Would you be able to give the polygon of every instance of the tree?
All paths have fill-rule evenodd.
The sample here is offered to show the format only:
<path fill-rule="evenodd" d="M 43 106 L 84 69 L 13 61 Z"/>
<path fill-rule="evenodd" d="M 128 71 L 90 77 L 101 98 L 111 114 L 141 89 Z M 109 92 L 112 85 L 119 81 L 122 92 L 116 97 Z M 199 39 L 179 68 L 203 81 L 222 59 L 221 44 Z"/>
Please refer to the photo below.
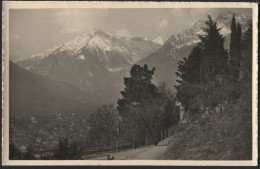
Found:
<path fill-rule="evenodd" d="M 161 117 L 161 125 L 160 125 L 162 130 L 170 129 L 169 128 L 173 125 L 177 125 L 180 118 L 180 112 L 179 107 L 177 107 L 175 103 L 175 99 L 171 99 L 173 100 L 169 100 L 165 103 L 163 111 Z"/>
<path fill-rule="evenodd" d="M 215 21 L 214 23 L 210 16 L 208 16 L 208 21 L 205 22 L 206 26 L 203 30 L 206 33 L 203 35 L 199 35 L 200 41 L 199 45 L 202 50 L 204 56 L 202 62 L 204 69 L 204 74 L 207 78 L 211 78 L 214 79 L 217 75 L 222 73 L 226 71 L 227 63 L 227 52 L 224 48 L 224 37 L 219 33 L 220 29 L 217 28 L 216 23 Z M 212 75 L 214 76 L 209 76 Z"/>
<path fill-rule="evenodd" d="M 239 76 L 241 60 L 241 38 L 242 34 L 240 22 L 236 24 L 235 16 L 234 14 L 232 20 L 231 25 L 231 31 L 230 52 L 230 64 L 229 62 L 231 76 L 234 82 L 236 82 L 239 80 Z"/>
<path fill-rule="evenodd" d="M 181 78 L 177 82 L 180 84 L 174 87 L 177 89 L 176 98 L 185 106 L 185 110 L 191 112 L 195 112 L 199 109 L 199 105 L 192 104 L 196 101 L 194 98 L 204 92 L 204 89 L 202 83 L 202 65 L 201 60 L 202 62 L 203 56 L 202 51 L 199 46 L 195 46 L 197 47 L 194 47 L 191 53 L 188 57 L 188 59 L 184 58 L 184 61 L 180 61 L 178 64 L 178 72 L 176 72 L 177 77 Z"/>
<path fill-rule="evenodd" d="M 208 16 L 208 21 L 204 22 L 206 23 L 206 27 L 203 29 L 205 33 L 204 35 L 200 35 L 199 37 L 201 41 L 198 46 L 202 49 L 203 58 L 201 64 L 201 74 L 204 85 L 205 93 L 203 96 L 206 97 L 203 99 L 208 106 L 216 106 L 216 104 L 218 104 L 220 100 L 215 98 L 219 97 L 217 92 L 217 88 L 221 87 L 222 82 L 224 77 L 227 72 L 227 52 L 224 47 L 224 37 L 219 33 L 220 29 L 217 28 L 216 23 L 217 22 L 213 22 L 210 16 Z"/>
<path fill-rule="evenodd" d="M 144 135 L 149 135 L 155 145 L 156 145 L 158 141 L 156 138 L 159 131 L 159 115 L 161 111 L 160 107 L 161 109 L 158 97 L 157 87 L 152 83 L 152 77 L 156 68 L 150 70 L 146 64 L 144 66 L 136 65 L 132 66 L 130 73 L 130 77 L 124 78 L 124 82 L 125 86 L 124 91 L 121 92 L 123 98 L 118 100 L 118 110 L 121 116 L 124 117 L 126 123 L 134 123 L 134 125 L 138 125 L 141 129 L 143 128 L 145 132 Z"/>
<path fill-rule="evenodd" d="M 76 142 L 74 141 L 71 145 L 68 141 L 68 139 L 60 139 L 59 142 L 58 149 L 56 153 L 56 158 L 60 160 L 66 160 L 75 159 L 79 159 L 80 157 L 80 151 L 78 146 Z"/>
<path fill-rule="evenodd" d="M 154 73 L 155 67 L 151 70 L 149 70 L 147 65 L 142 66 L 134 64 L 131 69 L 130 74 L 131 77 L 126 77 L 124 78 L 124 82 L 125 86 L 124 91 L 121 91 L 121 96 L 122 94 L 123 98 L 118 100 L 118 107 L 117 107 L 120 114 L 124 114 L 125 108 L 128 105 L 132 102 L 136 102 L 141 103 L 144 101 L 153 97 L 156 95 L 156 87 L 151 81 Z"/>
<path fill-rule="evenodd" d="M 121 117 L 116 109 L 113 105 L 103 105 L 103 106 L 99 108 L 93 113 L 92 113 L 90 117 L 91 129 L 92 136 L 95 141 L 99 140 L 100 141 L 104 143 L 108 146 L 112 144 L 114 145 L 116 150 L 117 150 L 120 132 L 120 124 L 122 120 Z"/>
<path fill-rule="evenodd" d="M 12 160 L 19 159 L 19 154 L 21 154 L 21 153 L 18 148 L 17 148 L 13 142 L 14 141 L 10 141 L 9 146 L 9 159 Z"/>
<path fill-rule="evenodd" d="M 29 145 L 26 150 L 25 157 L 25 159 L 30 160 L 31 160 L 35 159 L 33 155 L 33 147 L 30 145 Z"/>
<path fill-rule="evenodd" d="M 64 160 L 69 159 L 69 149 L 68 140 L 66 139 L 62 140 L 61 138 L 59 141 L 58 149 L 56 155 L 57 159 L 62 159 Z"/>
<path fill-rule="evenodd" d="M 199 36 L 200 41 L 198 45 L 194 47 L 190 55 L 182 61 L 178 62 L 178 72 L 176 72 L 177 77 L 180 79 L 176 81 L 180 84 L 175 87 L 177 92 L 176 95 L 177 100 L 181 102 L 184 107 L 186 112 L 193 114 L 199 112 L 201 106 L 215 106 L 226 97 L 225 92 L 220 92 L 219 90 L 225 81 L 225 77 L 227 72 L 227 52 L 224 48 L 224 37 L 219 33 L 220 29 L 218 29 L 215 22 L 208 15 L 208 19 L 205 23 L 206 26 L 203 28 L 204 34 Z"/>
<path fill-rule="evenodd" d="M 249 21 L 248 26 L 248 28 L 244 34 L 242 41 L 242 49 L 241 66 L 242 78 L 248 78 L 249 81 L 251 81 L 252 73 L 252 21 Z"/>
<path fill-rule="evenodd" d="M 231 23 L 231 27 L 230 42 L 230 53 L 229 51 L 230 55 L 230 60 L 232 60 L 234 56 L 235 54 L 236 56 L 236 42 L 237 44 L 236 40 L 236 36 L 237 28 L 236 24 L 235 15 L 233 15 Z"/>
<path fill-rule="evenodd" d="M 159 106 L 162 106 L 162 111 L 160 115 L 160 129 L 162 130 L 166 130 L 173 126 L 173 125 L 177 125 L 180 118 L 180 112 L 179 107 L 176 106 L 176 100 L 174 95 L 170 89 L 166 89 L 166 85 L 167 84 L 163 83 L 158 86 L 159 99 L 160 98 L 162 104 Z"/>

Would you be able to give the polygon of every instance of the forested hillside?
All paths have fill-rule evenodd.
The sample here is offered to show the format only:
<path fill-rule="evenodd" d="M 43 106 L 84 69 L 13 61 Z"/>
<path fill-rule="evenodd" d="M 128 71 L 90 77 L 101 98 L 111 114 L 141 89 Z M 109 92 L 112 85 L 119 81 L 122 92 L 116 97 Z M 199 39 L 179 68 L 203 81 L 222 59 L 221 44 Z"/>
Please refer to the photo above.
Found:
<path fill-rule="evenodd" d="M 209 16 L 204 29 L 205 35 L 199 37 L 201 41 L 192 51 L 190 55 L 179 63 L 177 75 L 180 79 L 176 87 L 177 93 L 177 99 L 181 102 L 184 107 L 186 115 L 184 120 L 180 124 L 172 138 L 167 154 L 167 159 L 204 160 L 248 160 L 252 158 L 252 60 L 252 26 L 250 22 L 246 32 L 242 36 L 240 23 L 236 23 L 235 16 L 233 16 L 231 27 L 231 33 L 230 48 L 229 52 L 224 49 L 223 44 L 225 40 L 216 26 L 216 24 Z"/>

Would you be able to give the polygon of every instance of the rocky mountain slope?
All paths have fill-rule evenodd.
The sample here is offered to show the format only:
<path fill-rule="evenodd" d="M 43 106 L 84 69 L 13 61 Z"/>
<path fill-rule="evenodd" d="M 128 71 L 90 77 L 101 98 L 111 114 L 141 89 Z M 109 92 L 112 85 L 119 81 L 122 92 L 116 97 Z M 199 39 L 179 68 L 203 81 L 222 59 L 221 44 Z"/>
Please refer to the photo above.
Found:
<path fill-rule="evenodd" d="M 70 41 L 52 49 L 50 49 L 43 53 L 31 56 L 30 58 L 16 62 L 22 67 L 34 72 L 45 75 L 49 76 L 49 73 L 53 71 L 54 67 L 62 67 L 73 62 L 91 62 L 97 66 L 101 66 L 105 67 L 108 71 L 112 72 L 118 70 L 123 67 L 130 65 L 142 59 L 151 53 L 157 50 L 161 46 L 157 44 L 142 37 L 133 37 L 131 38 L 115 36 L 111 35 L 96 29 L 93 30 L 74 39 L 75 40 Z"/>
<path fill-rule="evenodd" d="M 119 95 L 119 88 L 123 88 L 123 81 L 124 69 L 128 69 L 132 64 L 142 59 L 151 53 L 156 51 L 161 46 L 141 37 L 124 38 L 108 34 L 99 30 L 94 30 L 75 39 L 41 54 L 35 55 L 25 60 L 17 62 L 17 64 L 31 72 L 44 76 L 46 76 L 52 80 L 64 82 L 75 86 L 91 95 L 96 96 L 92 99 L 99 100 L 104 104 L 115 102 Z"/>

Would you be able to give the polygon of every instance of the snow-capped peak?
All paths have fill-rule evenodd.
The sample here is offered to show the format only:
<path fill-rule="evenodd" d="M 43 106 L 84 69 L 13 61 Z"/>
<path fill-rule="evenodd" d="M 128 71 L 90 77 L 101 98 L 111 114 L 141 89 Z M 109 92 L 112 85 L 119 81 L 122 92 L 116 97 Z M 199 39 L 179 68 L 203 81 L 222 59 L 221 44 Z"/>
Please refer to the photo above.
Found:
<path fill-rule="evenodd" d="M 153 38 L 153 42 L 158 44 L 163 45 L 165 41 L 165 39 L 160 36 L 158 38 L 157 36 L 154 40 Z"/>
<path fill-rule="evenodd" d="M 134 37 L 129 39 L 119 38 L 107 33 L 101 31 L 97 29 L 94 29 L 70 41 L 56 47 L 41 54 L 35 55 L 31 57 L 38 57 L 27 62 L 31 64 L 39 63 L 46 58 L 49 57 L 55 58 L 58 57 L 58 59 L 53 59 L 63 65 L 65 61 L 69 60 L 76 59 L 75 62 L 86 62 L 82 60 L 92 61 L 96 62 L 97 57 L 102 64 L 113 65 L 117 65 L 124 64 L 122 65 L 132 64 L 142 59 L 147 56 L 151 52 L 155 52 L 160 46 L 156 44 L 151 42 L 148 38 L 142 37 Z M 111 69 L 110 72 L 116 71 Z M 62 56 L 65 59 L 61 59 Z M 52 60 L 51 58 L 47 60 Z"/>
<path fill-rule="evenodd" d="M 94 37 L 88 42 L 87 47 L 90 48 L 95 48 L 93 49 L 97 48 L 102 49 L 105 51 L 111 51 L 112 49 L 111 45 L 108 39 L 104 39 L 99 36 L 96 36 Z"/>
<path fill-rule="evenodd" d="M 69 51 L 75 54 L 76 53 L 83 47 L 92 39 L 96 37 L 97 35 L 101 34 L 105 34 L 105 33 L 97 29 L 94 29 L 90 31 L 89 32 L 77 37 L 74 39 L 70 41 L 60 45 L 54 48 L 50 49 L 49 49 L 43 53 L 36 54 L 31 56 L 30 58 L 37 58 L 42 59 L 48 56 L 52 53 L 62 51 Z"/>

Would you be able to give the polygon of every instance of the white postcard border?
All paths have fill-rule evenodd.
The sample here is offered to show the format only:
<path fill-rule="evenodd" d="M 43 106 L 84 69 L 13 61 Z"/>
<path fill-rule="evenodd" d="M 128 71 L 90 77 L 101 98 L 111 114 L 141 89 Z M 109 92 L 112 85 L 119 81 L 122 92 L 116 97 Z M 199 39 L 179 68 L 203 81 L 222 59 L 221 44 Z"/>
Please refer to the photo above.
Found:
<path fill-rule="evenodd" d="M 2 164 L 15 166 L 19 165 L 32 166 L 64 165 L 73 166 L 130 166 L 175 166 L 253 166 L 257 165 L 258 151 L 258 122 L 257 118 L 258 114 L 258 100 L 257 96 L 258 90 L 258 63 L 257 59 L 258 49 L 258 41 L 257 37 L 258 33 L 258 8 L 257 3 L 231 2 L 107 2 L 109 1 L 104 2 L 98 1 L 86 2 L 74 1 L 76 2 L 48 1 L 9 1 L 3 2 L 2 19 L 3 19 L 2 24 Z M 9 9 L 43 9 L 45 8 L 252 8 L 253 14 L 252 13 L 253 18 L 252 22 L 253 30 L 253 68 L 252 77 L 253 81 L 252 86 L 252 111 L 252 120 L 253 125 L 252 130 L 252 160 L 241 160 L 231 161 L 227 160 L 223 161 L 217 160 L 208 161 L 180 160 L 111 160 L 107 161 L 95 160 L 9 160 L 9 126 L 9 84 L 9 33 Z"/>

